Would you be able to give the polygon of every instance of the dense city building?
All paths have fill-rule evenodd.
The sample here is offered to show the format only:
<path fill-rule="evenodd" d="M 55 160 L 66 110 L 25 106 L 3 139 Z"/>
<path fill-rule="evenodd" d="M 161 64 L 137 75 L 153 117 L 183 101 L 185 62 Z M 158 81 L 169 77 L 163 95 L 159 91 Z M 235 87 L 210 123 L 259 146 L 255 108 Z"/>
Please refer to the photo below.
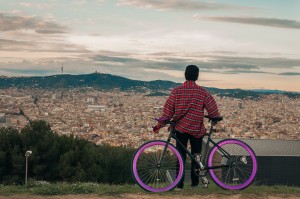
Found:
<path fill-rule="evenodd" d="M 74 135 L 98 144 L 107 143 L 111 145 L 123 145 L 138 146 L 145 141 L 157 138 L 166 138 L 167 134 L 167 128 L 163 129 L 158 135 L 153 135 L 151 127 L 157 123 L 152 119 L 160 116 L 162 112 L 162 108 L 168 96 L 147 96 L 147 93 L 123 92 L 116 90 L 109 92 L 104 92 L 90 88 L 72 89 L 67 89 L 63 92 L 56 90 L 30 89 L 21 89 L 11 88 L 0 90 L 0 126 L 11 126 L 15 128 L 20 129 L 27 125 L 30 120 L 46 120 L 51 126 L 52 130 L 60 134 Z M 223 138 L 227 137 L 236 138 L 275 139 L 296 140 L 300 140 L 300 128 L 299 124 L 300 116 L 300 103 L 299 99 L 289 98 L 283 95 L 274 94 L 262 96 L 260 99 L 240 99 L 214 96 L 219 106 L 220 111 L 224 119 L 218 126 L 218 132 L 213 136 L 217 138 Z"/>

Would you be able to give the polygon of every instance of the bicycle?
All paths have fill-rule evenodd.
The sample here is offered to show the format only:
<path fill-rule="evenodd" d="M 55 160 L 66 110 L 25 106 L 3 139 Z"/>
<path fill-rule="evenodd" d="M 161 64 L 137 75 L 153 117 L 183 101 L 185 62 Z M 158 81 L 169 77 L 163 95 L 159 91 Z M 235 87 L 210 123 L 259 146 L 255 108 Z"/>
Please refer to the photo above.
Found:
<path fill-rule="evenodd" d="M 212 180 L 221 188 L 229 190 L 241 190 L 246 188 L 254 181 L 257 170 L 257 162 L 255 153 L 249 145 L 237 139 L 226 139 L 222 140 L 217 143 L 211 139 L 215 129 L 215 126 L 223 117 L 214 118 L 204 117 L 209 118 L 209 120 L 211 124 L 209 132 L 203 136 L 207 136 L 207 142 L 204 148 L 203 156 L 199 155 L 193 156 L 187 148 L 183 147 L 181 143 L 174 132 L 175 122 L 173 121 L 155 119 L 158 121 L 165 124 L 170 124 L 170 129 L 167 141 L 161 140 L 155 140 L 147 142 L 140 146 L 134 154 L 131 167 L 133 176 L 138 185 L 145 190 L 152 192 L 162 192 L 171 190 L 175 188 L 181 180 L 183 176 L 185 166 L 181 154 L 174 145 L 170 142 L 173 137 L 185 150 L 188 156 L 197 163 L 193 169 L 197 176 L 201 177 L 201 181 L 206 188 L 209 182 L 205 176 L 209 173 Z M 213 145 L 209 153 L 209 144 Z"/>

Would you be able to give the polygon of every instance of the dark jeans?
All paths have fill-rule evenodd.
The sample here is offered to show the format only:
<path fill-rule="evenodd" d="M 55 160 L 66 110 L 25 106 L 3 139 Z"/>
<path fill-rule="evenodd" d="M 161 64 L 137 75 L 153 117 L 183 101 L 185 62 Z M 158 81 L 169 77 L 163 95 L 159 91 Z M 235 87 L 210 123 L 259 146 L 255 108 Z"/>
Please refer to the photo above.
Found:
<path fill-rule="evenodd" d="M 181 133 L 175 130 L 176 136 L 185 148 L 187 148 L 187 144 L 188 140 L 190 140 L 191 150 L 191 154 L 193 155 L 196 153 L 201 153 L 202 147 L 202 143 L 203 137 L 197 138 L 196 138 L 193 136 L 185 133 Z M 192 186 L 195 186 L 199 184 L 199 177 L 194 173 L 194 169 L 196 164 L 193 160 L 191 166 L 191 174 Z M 182 156 L 184 164 L 185 164 L 186 160 L 186 153 L 183 147 L 177 142 L 176 143 L 176 148 L 178 149 Z M 183 177 L 181 181 L 178 185 L 178 188 L 183 188 L 184 185 L 185 171 L 184 172 Z M 199 167 L 197 164 L 197 168 Z"/>

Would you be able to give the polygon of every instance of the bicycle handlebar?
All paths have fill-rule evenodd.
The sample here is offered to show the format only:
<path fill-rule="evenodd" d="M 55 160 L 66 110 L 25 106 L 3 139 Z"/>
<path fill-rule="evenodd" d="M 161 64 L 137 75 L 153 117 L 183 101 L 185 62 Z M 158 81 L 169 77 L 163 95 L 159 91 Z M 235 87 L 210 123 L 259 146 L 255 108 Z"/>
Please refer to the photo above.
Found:
<path fill-rule="evenodd" d="M 155 118 L 153 119 L 164 125 L 168 124 L 172 124 L 176 122 L 172 121 L 169 119 L 165 117 L 163 118 Z"/>
<path fill-rule="evenodd" d="M 222 116 L 216 117 L 213 118 L 208 116 L 209 115 L 205 115 L 204 117 L 209 119 L 209 122 L 212 122 L 213 126 L 214 125 L 223 120 L 223 117 Z"/>

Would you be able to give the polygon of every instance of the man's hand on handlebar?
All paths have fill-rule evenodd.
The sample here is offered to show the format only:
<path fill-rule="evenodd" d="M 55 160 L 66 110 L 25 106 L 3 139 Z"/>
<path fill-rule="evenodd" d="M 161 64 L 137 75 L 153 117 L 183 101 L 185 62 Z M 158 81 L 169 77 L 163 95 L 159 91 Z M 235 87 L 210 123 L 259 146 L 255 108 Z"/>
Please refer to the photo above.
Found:
<path fill-rule="evenodd" d="M 161 128 L 165 126 L 168 121 L 169 123 L 169 119 L 165 117 L 161 117 L 163 118 L 153 118 L 157 121 L 158 121 L 157 125 L 152 127 L 153 128 L 153 132 L 156 133 L 158 133 Z"/>
<path fill-rule="evenodd" d="M 160 123 L 156 124 L 158 125 L 151 127 L 153 128 L 153 132 L 156 133 L 160 132 L 158 131 L 165 125 L 163 125 Z"/>

